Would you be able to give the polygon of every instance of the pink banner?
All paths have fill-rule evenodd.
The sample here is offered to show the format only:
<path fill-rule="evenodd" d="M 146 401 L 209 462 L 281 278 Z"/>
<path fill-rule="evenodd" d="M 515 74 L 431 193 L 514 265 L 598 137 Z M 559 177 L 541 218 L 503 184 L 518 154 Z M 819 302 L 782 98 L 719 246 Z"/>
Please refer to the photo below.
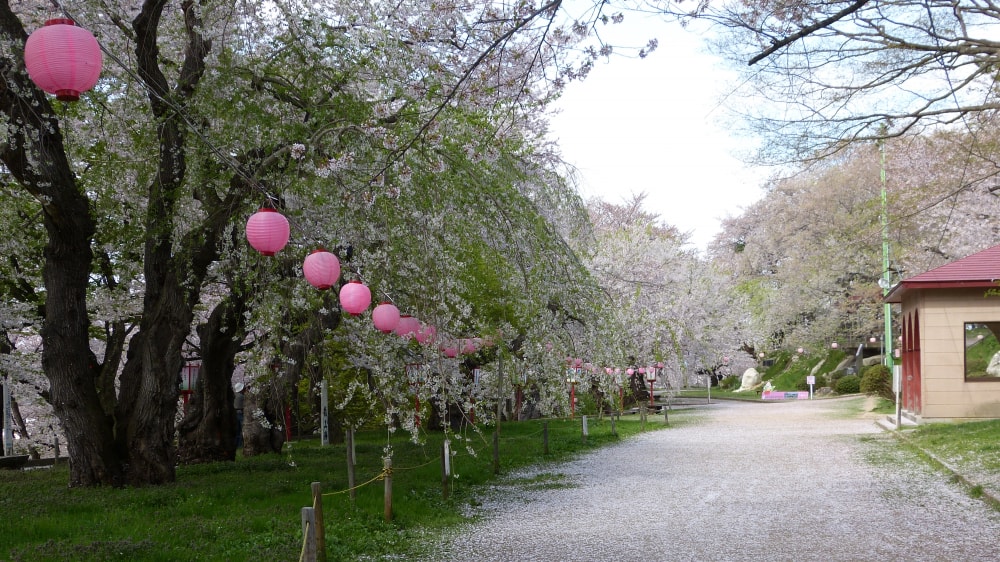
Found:
<path fill-rule="evenodd" d="M 761 394 L 762 399 L 768 400 L 803 399 L 809 399 L 809 392 L 805 391 L 785 392 L 787 391 L 766 391 Z"/>

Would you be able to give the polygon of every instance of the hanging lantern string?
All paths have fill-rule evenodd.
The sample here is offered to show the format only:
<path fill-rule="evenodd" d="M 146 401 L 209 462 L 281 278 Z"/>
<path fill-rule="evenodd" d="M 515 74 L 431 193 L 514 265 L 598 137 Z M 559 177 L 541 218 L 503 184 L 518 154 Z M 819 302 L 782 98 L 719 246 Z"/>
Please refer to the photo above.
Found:
<path fill-rule="evenodd" d="M 279 198 L 267 189 L 237 161 L 220 148 L 195 125 L 184 108 L 178 105 L 172 100 L 161 95 L 146 84 L 144 80 L 119 57 L 98 40 L 98 45 L 103 53 L 114 62 L 149 94 L 172 109 L 180 118 L 191 132 L 226 166 L 246 182 L 248 186 L 262 194 L 268 203 L 274 207 L 278 207 Z M 286 216 L 290 226 L 296 230 L 302 237 L 315 243 L 321 245 L 319 240 L 310 236 L 306 230 L 298 221 Z M 57 0 L 51 0 L 50 11 L 60 12 L 67 18 L 77 22 L 81 21 L 71 13 Z M 364 279 L 359 267 L 352 265 L 349 270 L 360 279 Z M 386 291 L 378 290 L 384 300 L 395 301 Z M 288 151 L 291 147 L 283 147 L 280 151 Z"/>
<path fill-rule="evenodd" d="M 171 108 L 181 119 L 190 131 L 225 165 L 246 182 L 248 186 L 262 194 L 271 205 L 277 207 L 278 197 L 265 188 L 252 174 L 245 170 L 243 166 L 214 143 L 196 126 L 183 108 L 149 87 L 136 72 L 131 69 L 124 61 L 102 43 L 97 41 L 101 51 L 146 91 L 158 100 Z M 322 244 L 319 240 L 312 237 L 306 231 L 298 222 L 286 216 L 292 227 L 306 239 L 311 240 L 317 244 Z M 65 17 L 76 22 L 81 22 L 56 0 L 51 0 L 53 10 L 61 11 Z M 279 152 L 289 151 L 289 147 L 283 147 Z"/>

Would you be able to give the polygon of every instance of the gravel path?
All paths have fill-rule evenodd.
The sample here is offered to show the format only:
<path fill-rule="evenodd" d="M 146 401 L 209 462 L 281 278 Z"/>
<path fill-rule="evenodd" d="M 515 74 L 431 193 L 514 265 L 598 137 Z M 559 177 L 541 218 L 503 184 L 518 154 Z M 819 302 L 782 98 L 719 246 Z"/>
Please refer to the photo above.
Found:
<path fill-rule="evenodd" d="M 524 496 L 523 485 L 498 490 L 503 503 L 487 504 L 485 516 L 461 531 L 432 560 L 467 561 L 736 561 L 873 561 L 877 560 L 982 561 L 1000 559 L 1000 513 L 970 497 L 943 472 L 933 470 L 876 425 L 870 417 L 861 419 L 854 415 L 857 399 L 766 403 L 717 402 L 703 408 L 696 423 L 640 436 L 558 467 L 543 469 L 563 487 L 548 486 Z M 512 475 L 512 480 L 523 479 L 531 474 Z"/>

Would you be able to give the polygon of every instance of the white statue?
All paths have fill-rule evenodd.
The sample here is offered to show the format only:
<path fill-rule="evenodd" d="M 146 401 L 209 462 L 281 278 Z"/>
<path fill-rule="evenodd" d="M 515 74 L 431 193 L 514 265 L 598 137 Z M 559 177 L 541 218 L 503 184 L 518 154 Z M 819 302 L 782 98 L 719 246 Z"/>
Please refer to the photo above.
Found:
<path fill-rule="evenodd" d="M 737 392 L 741 392 L 751 390 L 761 383 L 761 374 L 756 369 L 751 367 L 745 371 L 742 377 L 741 385 Z"/>
<path fill-rule="evenodd" d="M 986 375 L 993 377 L 1000 377 L 1000 351 L 999 353 L 994 354 L 990 361 L 988 366 L 986 369 Z"/>

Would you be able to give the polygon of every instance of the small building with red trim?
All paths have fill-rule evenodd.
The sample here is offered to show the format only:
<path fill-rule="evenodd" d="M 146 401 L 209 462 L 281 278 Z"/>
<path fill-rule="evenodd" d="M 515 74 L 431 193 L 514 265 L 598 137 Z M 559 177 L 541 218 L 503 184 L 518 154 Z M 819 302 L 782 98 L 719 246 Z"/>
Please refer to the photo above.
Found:
<path fill-rule="evenodd" d="M 901 305 L 901 340 L 899 360 L 901 367 L 901 408 L 904 415 L 915 420 L 1000 418 L 1000 373 L 991 375 L 997 368 L 986 369 L 985 365 L 1000 347 L 1000 257 L 1000 246 L 996 246 L 901 281 L 888 292 L 884 301 Z"/>

